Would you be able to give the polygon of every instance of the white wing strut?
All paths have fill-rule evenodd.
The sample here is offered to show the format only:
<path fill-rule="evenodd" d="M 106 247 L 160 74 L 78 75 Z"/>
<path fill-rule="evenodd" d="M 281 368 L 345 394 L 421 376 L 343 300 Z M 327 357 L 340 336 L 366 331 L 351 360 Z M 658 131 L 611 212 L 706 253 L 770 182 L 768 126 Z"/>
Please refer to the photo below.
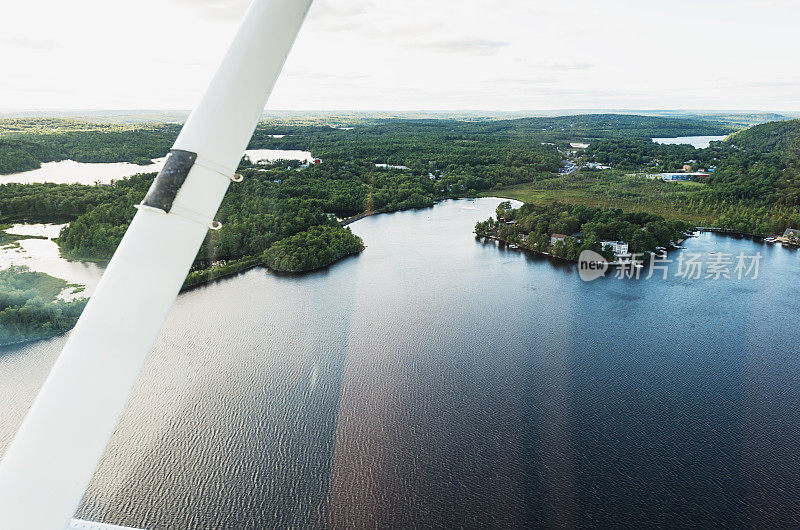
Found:
<path fill-rule="evenodd" d="M 94 293 L 0 465 L 0 530 L 64 530 L 76 511 L 154 343 L 221 202 L 309 8 L 312 0 L 254 0 L 229 50 L 198 107 L 192 113 L 176 141 L 172 171 L 162 171 L 144 203 L 150 205 L 139 209 Z"/>

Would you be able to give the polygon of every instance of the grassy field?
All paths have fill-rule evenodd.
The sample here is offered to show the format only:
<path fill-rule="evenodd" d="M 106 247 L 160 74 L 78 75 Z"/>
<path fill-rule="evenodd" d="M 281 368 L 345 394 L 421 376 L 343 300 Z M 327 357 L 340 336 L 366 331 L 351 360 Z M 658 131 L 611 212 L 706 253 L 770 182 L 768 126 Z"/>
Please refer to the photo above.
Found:
<path fill-rule="evenodd" d="M 664 182 L 628 176 L 618 172 L 581 172 L 568 176 L 547 179 L 484 192 L 482 196 L 489 196 L 513 199 L 528 203 L 546 204 L 558 201 L 571 204 L 582 204 L 590 206 L 618 208 L 628 212 L 642 211 L 656 214 L 668 219 L 679 219 L 700 225 L 708 225 L 714 218 L 714 214 L 698 212 L 695 208 L 681 207 L 680 204 L 693 195 L 702 193 L 705 187 L 701 182 Z"/>

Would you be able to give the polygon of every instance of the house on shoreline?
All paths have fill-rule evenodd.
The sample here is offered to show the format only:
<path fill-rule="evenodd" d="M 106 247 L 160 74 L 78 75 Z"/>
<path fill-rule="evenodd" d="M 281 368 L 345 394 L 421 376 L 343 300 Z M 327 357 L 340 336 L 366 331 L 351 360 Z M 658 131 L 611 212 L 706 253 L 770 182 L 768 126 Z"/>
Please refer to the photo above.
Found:
<path fill-rule="evenodd" d="M 605 249 L 606 246 L 611 247 L 612 250 L 617 258 L 629 256 L 629 243 L 622 241 L 600 241 L 601 248 Z"/>

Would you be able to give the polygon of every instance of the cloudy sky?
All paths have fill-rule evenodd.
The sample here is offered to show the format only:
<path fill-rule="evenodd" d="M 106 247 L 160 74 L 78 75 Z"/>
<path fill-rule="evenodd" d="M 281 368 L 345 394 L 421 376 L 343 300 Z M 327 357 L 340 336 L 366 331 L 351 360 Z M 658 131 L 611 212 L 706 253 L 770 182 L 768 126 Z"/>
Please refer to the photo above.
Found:
<path fill-rule="evenodd" d="M 294 110 L 462 110 L 637 109 L 800 110 L 800 69 L 796 66 L 800 43 L 800 9 L 794 0 L 316 0 L 267 108 Z M 5 0 L 0 7 L 0 109 L 188 109 L 195 105 L 232 37 L 248 0 Z"/>

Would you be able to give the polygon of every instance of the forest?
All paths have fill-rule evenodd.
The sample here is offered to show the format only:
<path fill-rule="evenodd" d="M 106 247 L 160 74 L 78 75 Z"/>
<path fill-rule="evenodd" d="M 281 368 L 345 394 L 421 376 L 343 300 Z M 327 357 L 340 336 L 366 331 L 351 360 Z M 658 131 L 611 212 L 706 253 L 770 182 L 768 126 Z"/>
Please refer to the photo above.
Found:
<path fill-rule="evenodd" d="M 601 254 L 611 262 L 615 258 L 609 247 L 600 245 L 602 241 L 628 241 L 630 252 L 642 254 L 655 251 L 657 247 L 668 247 L 670 243 L 684 238 L 684 232 L 696 229 L 689 223 L 677 220 L 670 221 L 656 215 L 644 213 L 626 213 L 619 209 L 589 207 L 582 205 L 571 205 L 558 202 L 544 205 L 527 204 L 515 209 L 510 202 L 502 202 L 497 209 L 497 219 L 491 218 L 475 225 L 475 232 L 478 236 L 490 237 L 534 251 L 549 254 L 575 262 L 583 250 L 592 250 Z M 551 234 L 561 234 L 569 236 L 562 241 L 551 242 Z"/>
<path fill-rule="evenodd" d="M 543 233 L 560 230 L 587 233 L 578 247 L 549 250 L 570 259 L 578 249 L 602 237 L 630 238 L 635 249 L 650 249 L 680 228 L 674 215 L 687 213 L 741 231 L 772 231 L 800 219 L 797 213 L 797 126 L 768 124 L 737 134 L 707 150 L 653 144 L 649 138 L 733 133 L 731 125 L 687 119 L 616 115 L 589 115 L 508 120 L 390 119 L 361 120 L 353 128 L 260 122 L 250 143 L 250 149 L 296 149 L 310 151 L 323 162 L 307 167 L 294 160 L 259 165 L 244 157 L 239 170 L 245 181 L 232 185 L 216 217 L 224 225 L 207 236 L 185 283 L 186 288 L 260 264 L 283 271 L 306 271 L 323 267 L 363 248 L 363 242 L 339 222 L 354 215 L 432 206 L 439 199 L 496 194 L 526 185 L 560 200 L 558 215 L 571 221 L 569 226 L 559 227 L 549 211 L 522 210 L 521 225 L 536 248 L 544 248 Z M 107 185 L 0 184 L 0 221 L 68 222 L 57 241 L 65 257 L 81 260 L 109 260 L 155 175 L 142 174 Z M 45 162 L 69 159 L 85 162 L 146 162 L 165 155 L 180 130 L 179 124 L 93 124 L 72 120 L 0 120 L 0 174 L 32 169 Z M 720 167 L 710 181 L 682 187 L 621 174 L 622 167 L 650 171 L 674 168 L 687 160 Z M 567 176 L 557 174 L 572 141 L 592 144 L 580 157 L 610 162 L 616 169 L 610 172 L 581 172 Z M 62 302 L 51 301 L 63 315 L 73 314 Z M 656 206 L 663 211 L 633 214 Z M 535 208 L 550 208 L 551 197 Z M 39 325 L 30 312 L 31 330 Z M 66 321 L 59 315 L 57 329 Z"/>
<path fill-rule="evenodd" d="M 541 142 L 566 144 L 571 140 L 609 138 L 648 138 L 655 136 L 711 135 L 732 132 L 730 126 L 694 120 L 639 116 L 597 114 L 559 117 L 470 122 L 444 119 L 411 120 L 375 119 L 350 130 L 325 126 L 296 126 L 261 123 L 254 135 L 249 148 L 294 149 L 312 150 L 317 157 L 384 162 L 423 169 L 428 160 L 437 160 L 440 167 L 498 166 L 501 170 L 516 161 L 531 169 L 546 169 L 554 161 L 544 154 L 553 150 L 542 149 Z M 180 130 L 180 124 L 143 124 L 129 125 L 93 124 L 72 120 L 42 119 L 0 119 L 0 175 L 39 168 L 41 163 L 69 159 L 81 162 L 128 162 L 146 164 L 152 159 L 165 156 Z M 525 177 L 517 171 L 511 171 L 506 179 Z M 272 135 L 287 135 L 281 139 Z"/>
<path fill-rule="evenodd" d="M 585 152 L 587 159 L 610 164 L 618 170 L 637 170 L 651 173 L 676 170 L 688 163 L 694 170 L 715 168 L 710 177 L 694 177 L 697 186 L 680 188 L 682 194 L 673 193 L 673 206 L 701 216 L 712 226 L 760 235 L 777 234 L 800 223 L 800 119 L 763 124 L 735 133 L 722 142 L 715 142 L 707 149 L 696 149 L 689 145 L 661 145 L 645 140 L 608 139 L 593 143 Z M 663 200 L 663 195 L 644 198 Z M 629 188 L 634 188 L 635 184 L 631 182 Z"/>
<path fill-rule="evenodd" d="M 70 286 L 66 281 L 38 272 L 33 272 L 25 267 L 11 267 L 0 271 L 0 346 L 12 343 L 49 337 L 68 330 L 74 326 L 86 303 L 86 298 L 67 302 L 56 298 L 62 291 Z"/>
<path fill-rule="evenodd" d="M 85 123 L 68 120 L 0 120 L 0 175 L 36 169 L 43 163 L 70 159 L 75 161 L 96 163 L 129 162 L 143 165 L 150 164 L 153 158 L 165 156 L 178 134 L 181 125 L 173 124 L 152 124 L 133 126 L 117 126 Z"/>
<path fill-rule="evenodd" d="M 449 120 L 381 120 L 351 129 L 260 124 L 249 147 L 309 150 L 324 162 L 307 168 L 288 161 L 259 165 L 244 157 L 240 170 L 246 180 L 231 187 L 217 216 L 224 228 L 208 235 L 192 272 L 196 281 L 208 267 L 223 274 L 237 263 L 248 263 L 257 256 L 276 269 L 307 270 L 319 267 L 352 252 L 361 245 L 350 232 L 340 227 L 336 219 L 366 212 L 383 212 L 431 206 L 437 199 L 474 196 L 483 191 L 530 181 L 557 172 L 563 158 L 554 143 L 590 137 L 646 138 L 652 135 L 719 133 L 725 127 L 696 121 L 619 115 L 594 115 L 469 122 Z M 105 260 L 111 256 L 153 179 L 152 175 L 139 175 L 105 186 L 38 184 L 0 186 L 0 209 L 5 220 L 48 221 L 71 221 L 58 239 L 63 254 L 70 259 Z M 179 128 L 174 125 L 125 127 L 105 125 L 96 130 L 76 122 L 50 122 L 38 129 L 32 121 L 15 121 L 2 124 L 0 139 L 39 161 L 66 158 L 88 161 L 134 160 L 164 155 Z M 343 245 L 331 252 L 323 248 L 322 241 Z M 379 163 L 404 166 L 409 169 L 375 167 Z"/>
<path fill-rule="evenodd" d="M 264 252 L 263 262 L 273 270 L 288 272 L 305 272 L 324 267 L 347 256 L 361 252 L 364 248 L 362 239 L 355 235 L 347 228 L 339 229 L 328 226 L 314 226 L 307 231 L 301 232 L 275 243 Z"/>

